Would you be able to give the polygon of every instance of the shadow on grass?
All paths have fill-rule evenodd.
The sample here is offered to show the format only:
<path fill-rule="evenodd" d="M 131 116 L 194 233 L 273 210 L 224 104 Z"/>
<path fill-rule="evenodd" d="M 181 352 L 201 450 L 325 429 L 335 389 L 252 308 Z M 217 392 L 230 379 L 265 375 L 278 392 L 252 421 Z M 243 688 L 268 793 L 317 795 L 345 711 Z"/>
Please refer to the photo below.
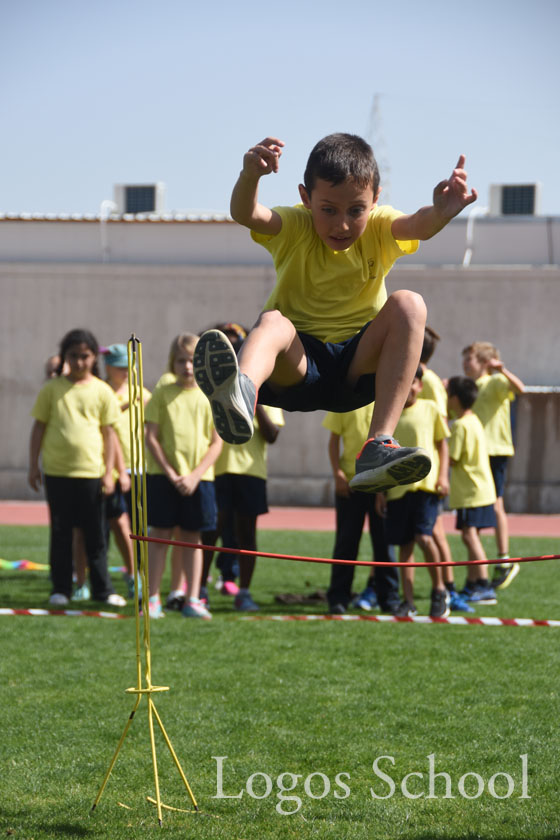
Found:
<path fill-rule="evenodd" d="M 489 840 L 486 836 L 477 832 L 470 832 L 468 833 L 454 834 L 441 836 L 441 840 Z M 535 840 L 560 840 L 560 833 L 547 833 L 540 835 L 530 835 Z M 509 834 L 499 835 L 491 834 L 492 840 L 520 840 L 520 834 L 513 835 Z M 413 840 L 434 840 L 434 835 L 432 833 L 415 836 Z"/>
<path fill-rule="evenodd" d="M 52 837 L 85 837 L 94 833 L 94 829 L 76 823 L 64 822 L 59 822 L 53 821 L 54 822 L 44 825 L 43 828 L 53 832 Z"/>

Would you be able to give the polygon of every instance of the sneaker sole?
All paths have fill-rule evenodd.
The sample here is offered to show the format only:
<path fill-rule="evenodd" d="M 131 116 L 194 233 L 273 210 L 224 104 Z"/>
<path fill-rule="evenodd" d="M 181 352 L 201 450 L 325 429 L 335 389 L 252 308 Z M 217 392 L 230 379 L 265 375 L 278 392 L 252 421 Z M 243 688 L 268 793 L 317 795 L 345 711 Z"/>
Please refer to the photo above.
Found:
<path fill-rule="evenodd" d="M 437 614 L 430 612 L 430 618 L 447 618 L 450 614 L 450 608 L 446 608 L 442 613 L 438 614 Z"/>
<path fill-rule="evenodd" d="M 430 472 L 432 465 L 429 455 L 423 450 L 420 449 L 412 455 L 405 455 L 401 459 L 394 461 L 387 465 L 383 465 L 357 473 L 349 482 L 350 488 L 361 492 L 372 493 L 384 492 L 396 486 L 410 484 L 420 481 Z"/>
<path fill-rule="evenodd" d="M 512 565 L 512 566 L 508 573 L 502 582 L 496 582 L 492 581 L 492 585 L 494 589 L 506 589 L 511 583 L 520 571 L 520 565 L 516 563 Z"/>
<path fill-rule="evenodd" d="M 198 341 L 193 358 L 194 376 L 197 384 L 210 401 L 216 431 L 225 442 L 238 445 L 249 441 L 253 434 L 253 416 L 249 414 L 238 381 L 239 372 L 236 354 L 227 337 L 217 330 L 212 330 L 205 333 Z"/>

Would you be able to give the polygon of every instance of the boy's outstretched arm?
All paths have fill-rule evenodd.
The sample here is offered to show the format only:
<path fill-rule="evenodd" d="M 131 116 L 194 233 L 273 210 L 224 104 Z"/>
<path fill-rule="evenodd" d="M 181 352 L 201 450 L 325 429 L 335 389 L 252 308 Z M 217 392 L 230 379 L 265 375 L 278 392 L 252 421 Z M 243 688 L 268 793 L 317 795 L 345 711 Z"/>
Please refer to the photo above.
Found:
<path fill-rule="evenodd" d="M 460 155 L 456 166 L 449 179 L 442 181 L 435 187 L 433 195 L 433 205 L 421 208 L 416 213 L 399 217 L 393 221 L 391 229 L 393 236 L 398 240 L 409 240 L 413 239 L 426 240 L 432 237 L 447 225 L 449 221 L 457 215 L 467 206 L 475 201 L 478 196 L 477 191 L 473 188 L 469 194 L 467 182 L 467 174 L 464 169 L 465 155 Z"/>
<path fill-rule="evenodd" d="M 268 137 L 247 151 L 243 159 L 243 167 L 233 190 L 230 203 L 230 211 L 234 220 L 256 232 L 267 235 L 275 235 L 281 230 L 282 220 L 278 213 L 266 207 L 258 202 L 258 183 L 262 176 L 278 171 L 279 165 L 278 161 L 282 153 L 283 141 L 276 138 Z"/>

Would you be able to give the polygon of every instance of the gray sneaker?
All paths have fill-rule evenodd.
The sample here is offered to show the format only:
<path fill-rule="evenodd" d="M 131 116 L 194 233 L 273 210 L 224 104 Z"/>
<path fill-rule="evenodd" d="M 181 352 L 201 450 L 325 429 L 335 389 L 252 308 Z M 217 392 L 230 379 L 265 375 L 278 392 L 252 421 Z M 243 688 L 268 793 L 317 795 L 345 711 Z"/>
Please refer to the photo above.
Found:
<path fill-rule="evenodd" d="M 222 439 L 229 444 L 243 444 L 250 440 L 253 434 L 253 419 L 256 405 L 257 391 L 252 381 L 244 374 L 239 372 L 236 354 L 227 336 L 218 330 L 208 330 L 201 336 L 196 346 L 193 359 L 194 373 L 197 384 L 210 401 L 216 430 Z"/>
<path fill-rule="evenodd" d="M 431 471 L 431 460 L 429 455 L 425 450 L 415 447 L 401 447 L 395 439 L 390 437 L 377 437 L 367 441 L 356 459 L 356 475 L 348 482 L 352 490 L 368 493 L 383 492 L 398 485 L 411 484 L 421 480 Z"/>

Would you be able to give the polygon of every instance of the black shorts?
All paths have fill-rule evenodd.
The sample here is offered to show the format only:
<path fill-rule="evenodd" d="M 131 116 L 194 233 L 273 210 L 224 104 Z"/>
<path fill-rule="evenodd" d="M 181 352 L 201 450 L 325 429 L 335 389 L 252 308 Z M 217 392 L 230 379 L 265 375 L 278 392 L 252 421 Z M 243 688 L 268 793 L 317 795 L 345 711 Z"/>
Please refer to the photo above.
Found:
<path fill-rule="evenodd" d="M 456 526 L 456 530 L 461 530 L 465 527 L 474 527 L 478 529 L 487 528 L 496 528 L 496 518 L 493 504 L 481 507 L 457 509 Z"/>
<path fill-rule="evenodd" d="M 431 536 L 439 511 L 439 497 L 435 494 L 420 490 L 413 492 L 407 492 L 402 498 L 387 501 L 386 536 L 389 545 L 406 545 L 414 541 L 416 534 Z"/>
<path fill-rule="evenodd" d="M 503 497 L 509 456 L 497 456 L 490 456 L 490 465 L 494 481 L 497 498 Z"/>
<path fill-rule="evenodd" d="M 266 485 L 266 480 L 258 477 L 227 473 L 215 477 L 215 484 L 217 507 L 220 512 L 234 512 L 247 516 L 257 516 L 268 512 Z"/>
<path fill-rule="evenodd" d="M 307 371 L 303 381 L 297 385 L 276 391 L 266 382 L 261 385 L 258 396 L 258 402 L 265 405 L 277 406 L 287 411 L 309 411 L 322 410 L 340 413 L 354 410 L 373 402 L 375 398 L 375 374 L 367 374 L 360 377 L 353 388 L 348 385 L 346 381 L 348 370 L 362 336 L 370 321 L 356 335 L 345 341 L 337 343 L 324 342 L 313 336 L 298 332 L 297 334 L 304 347 L 307 360 Z"/>
<path fill-rule="evenodd" d="M 164 529 L 171 529 L 177 526 L 186 531 L 211 531 L 216 529 L 216 504 L 214 482 L 210 481 L 201 481 L 192 496 L 182 496 L 165 475 L 147 475 L 147 517 L 149 526 Z"/>

